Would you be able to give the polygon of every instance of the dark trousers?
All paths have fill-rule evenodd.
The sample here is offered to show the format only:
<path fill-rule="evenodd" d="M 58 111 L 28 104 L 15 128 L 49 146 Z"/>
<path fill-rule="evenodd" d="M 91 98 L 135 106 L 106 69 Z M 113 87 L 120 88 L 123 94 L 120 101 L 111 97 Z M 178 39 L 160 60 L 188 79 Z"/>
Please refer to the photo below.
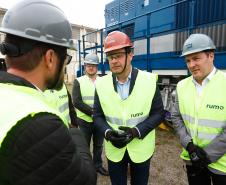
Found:
<path fill-rule="evenodd" d="M 93 139 L 93 160 L 95 168 L 97 169 L 101 167 L 102 167 L 102 156 L 101 158 L 103 147 L 103 136 L 99 131 L 95 129 L 93 121 L 92 123 L 89 123 L 81 119 L 78 119 L 78 124 L 80 129 L 83 133 L 85 137 L 88 144 L 88 146 L 90 146 L 91 140 L 92 137 Z"/>
<path fill-rule="evenodd" d="M 192 166 L 186 165 L 187 170 L 187 174 L 189 185 L 226 185 L 226 175 L 218 175 L 213 173 L 206 168 L 202 170 L 198 170 L 196 169 Z"/>
<path fill-rule="evenodd" d="M 108 168 L 111 181 L 112 185 L 126 185 L 127 183 L 127 179 L 128 165 L 129 163 L 130 169 L 131 181 L 131 185 L 147 185 L 148 183 L 149 173 L 150 163 L 150 159 L 144 162 L 140 163 L 136 163 L 132 162 L 129 156 L 127 150 L 122 160 L 119 162 L 113 162 L 109 160 L 108 161 Z"/>

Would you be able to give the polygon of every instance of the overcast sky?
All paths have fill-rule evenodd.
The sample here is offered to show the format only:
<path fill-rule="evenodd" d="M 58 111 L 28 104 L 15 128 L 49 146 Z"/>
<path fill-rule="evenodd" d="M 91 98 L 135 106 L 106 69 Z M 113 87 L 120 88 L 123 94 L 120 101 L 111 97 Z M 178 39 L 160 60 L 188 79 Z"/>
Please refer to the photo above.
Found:
<path fill-rule="evenodd" d="M 50 2 L 56 5 L 63 10 L 65 14 L 68 18 L 70 22 L 75 24 L 82 25 L 93 28 L 104 28 L 105 24 L 103 23 L 105 22 L 104 17 L 104 13 L 105 5 L 114 0 L 47 0 Z M 9 8 L 21 0 L 0 0 L 0 7 L 8 9 Z"/>

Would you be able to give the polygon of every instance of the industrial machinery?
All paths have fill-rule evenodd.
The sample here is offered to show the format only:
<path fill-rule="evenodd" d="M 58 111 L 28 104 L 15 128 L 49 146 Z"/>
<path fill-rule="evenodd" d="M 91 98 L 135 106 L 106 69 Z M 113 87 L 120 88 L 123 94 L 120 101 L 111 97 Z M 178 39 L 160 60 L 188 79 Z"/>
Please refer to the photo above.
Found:
<path fill-rule="evenodd" d="M 190 34 L 195 33 L 204 33 L 210 36 L 213 40 L 216 46 L 215 66 L 220 69 L 225 70 L 226 66 L 226 0 L 114 0 L 105 6 L 105 28 L 98 30 L 100 37 L 100 42 L 92 45 L 92 47 L 85 47 L 85 44 L 92 33 L 83 36 L 83 50 L 80 54 L 84 55 L 90 52 L 95 52 L 99 54 L 102 62 L 100 68 L 101 74 L 106 74 L 109 70 L 108 62 L 103 53 L 103 40 L 108 33 L 115 30 L 119 30 L 128 34 L 134 43 L 134 58 L 132 64 L 134 67 L 151 72 L 159 74 L 159 84 L 164 104 L 164 108 L 169 111 L 174 102 L 175 96 L 175 88 L 178 81 L 189 75 L 185 62 L 183 57 L 180 57 L 183 44 Z"/>

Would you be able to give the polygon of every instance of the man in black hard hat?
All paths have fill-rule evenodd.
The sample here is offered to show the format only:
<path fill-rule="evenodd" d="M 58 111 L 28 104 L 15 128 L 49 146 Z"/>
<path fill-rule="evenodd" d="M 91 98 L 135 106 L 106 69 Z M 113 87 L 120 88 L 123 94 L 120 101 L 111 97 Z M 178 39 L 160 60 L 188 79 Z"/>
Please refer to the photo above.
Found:
<path fill-rule="evenodd" d="M 71 27 L 67 19 L 59 8 L 46 1 L 40 0 L 26 0 L 19 3 L 7 11 L 3 19 L 0 31 L 6 34 L 5 40 L 0 47 L 1 53 L 6 55 L 7 72 L 0 72 L 0 110 L 1 114 L 0 125 L 0 184 L 9 185 L 41 185 L 45 184 L 52 185 L 92 185 L 96 184 L 96 174 L 88 147 L 85 140 L 82 136 L 80 131 L 76 128 L 69 130 L 67 123 L 61 113 L 51 107 L 42 92 L 47 89 L 61 89 L 63 82 L 63 73 L 65 65 L 69 63 L 71 58 L 67 53 L 68 48 L 73 49 L 74 45 L 72 39 Z"/>

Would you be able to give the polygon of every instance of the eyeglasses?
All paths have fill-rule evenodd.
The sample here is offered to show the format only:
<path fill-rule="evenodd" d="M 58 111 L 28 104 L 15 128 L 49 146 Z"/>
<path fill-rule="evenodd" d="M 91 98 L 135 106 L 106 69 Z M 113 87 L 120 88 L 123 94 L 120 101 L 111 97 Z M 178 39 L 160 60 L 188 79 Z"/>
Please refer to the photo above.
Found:
<path fill-rule="evenodd" d="M 67 65 L 71 62 L 72 58 L 72 56 L 68 54 L 66 54 L 65 61 L 66 65 Z"/>
<path fill-rule="evenodd" d="M 67 65 L 71 62 L 72 58 L 72 56 L 68 54 L 67 55 L 67 50 L 63 51 L 62 51 L 58 49 L 54 48 L 54 50 L 57 54 L 60 60 L 61 61 L 65 63 Z"/>
<path fill-rule="evenodd" d="M 120 53 L 116 53 L 108 55 L 107 56 L 108 61 L 112 61 L 114 59 L 118 60 L 123 58 L 125 56 L 126 52 L 118 52 Z"/>

